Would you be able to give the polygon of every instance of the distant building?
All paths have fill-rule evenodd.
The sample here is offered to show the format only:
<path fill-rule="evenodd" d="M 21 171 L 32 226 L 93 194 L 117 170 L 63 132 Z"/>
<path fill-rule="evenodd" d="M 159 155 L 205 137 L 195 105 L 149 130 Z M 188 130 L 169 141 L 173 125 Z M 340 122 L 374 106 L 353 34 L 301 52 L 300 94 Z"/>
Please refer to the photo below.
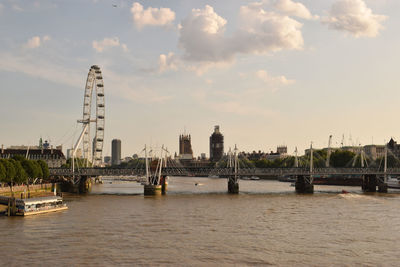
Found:
<path fill-rule="evenodd" d="M 363 151 L 364 151 L 366 157 L 370 159 L 375 160 L 378 158 L 384 157 L 385 151 L 385 145 L 367 145 L 363 146 L 344 146 L 339 148 L 337 147 L 333 147 L 329 148 L 332 154 L 336 151 L 348 151 L 358 155 Z M 392 147 L 395 155 L 396 151 L 400 155 L 400 145 L 397 145 L 395 141 L 387 143 L 388 147 L 388 148 Z M 305 152 L 306 156 L 310 154 L 310 149 L 306 149 Z M 326 148 L 322 148 L 323 151 L 328 151 L 328 148 L 324 147 Z M 313 148 L 314 151 L 320 149 L 314 148 Z"/>
<path fill-rule="evenodd" d="M 111 163 L 113 166 L 122 164 L 121 163 L 121 140 L 117 139 L 113 139 L 112 142 L 112 148 Z"/>
<path fill-rule="evenodd" d="M 224 153 L 224 137 L 220 132 L 220 128 L 219 126 L 215 126 L 214 129 L 214 131 L 210 137 L 210 160 L 216 162 L 214 161 L 218 161 L 223 157 Z"/>
<path fill-rule="evenodd" d="M 375 160 L 378 158 L 384 157 L 385 151 L 385 145 L 367 145 L 363 147 L 365 148 L 364 149 L 365 155 L 373 160 Z"/>
<path fill-rule="evenodd" d="M 388 149 L 389 151 L 390 149 L 391 155 L 392 153 L 395 157 L 399 158 L 400 156 L 400 144 L 396 144 L 398 143 L 392 139 L 394 138 L 391 138 L 387 145 Z"/>
<path fill-rule="evenodd" d="M 189 135 L 180 135 L 179 138 L 179 158 L 185 160 L 189 160 L 193 159 L 193 153 L 191 143 L 191 136 Z"/>
<path fill-rule="evenodd" d="M 109 165 L 111 165 L 111 156 L 105 156 L 104 159 L 104 164 Z"/>
<path fill-rule="evenodd" d="M 83 149 L 79 148 L 76 150 L 75 157 L 76 158 L 82 158 L 82 150 Z M 72 158 L 73 149 L 71 148 L 72 149 L 67 149 L 67 160 L 71 158 Z"/>
<path fill-rule="evenodd" d="M 281 155 L 286 155 L 287 153 L 287 146 L 278 146 L 277 149 L 277 153 Z"/>
<path fill-rule="evenodd" d="M 258 152 L 256 151 L 245 153 L 247 152 L 240 152 L 239 155 L 240 157 L 244 157 L 248 159 L 253 161 L 257 160 L 261 160 L 265 159 L 268 160 L 272 160 L 270 161 L 280 158 L 285 158 L 288 156 L 287 151 L 287 147 L 285 146 L 278 146 L 276 152 L 270 151 L 270 153 L 266 153 L 260 150 Z"/>
<path fill-rule="evenodd" d="M 31 160 L 42 160 L 47 163 L 49 168 L 57 168 L 61 166 L 66 163 L 66 159 L 62 151 L 62 146 L 57 146 L 55 149 L 51 146 L 45 149 L 43 145 L 41 149 L 39 146 L 12 146 L 9 148 L 5 149 L 3 144 L 0 151 L 0 158 L 11 158 L 18 155 L 25 157 Z"/>

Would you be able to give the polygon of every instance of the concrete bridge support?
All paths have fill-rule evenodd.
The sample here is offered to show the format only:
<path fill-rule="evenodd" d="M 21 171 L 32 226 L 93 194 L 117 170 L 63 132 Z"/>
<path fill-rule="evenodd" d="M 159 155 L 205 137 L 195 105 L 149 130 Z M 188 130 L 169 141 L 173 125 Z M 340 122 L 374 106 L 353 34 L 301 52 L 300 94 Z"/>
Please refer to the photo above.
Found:
<path fill-rule="evenodd" d="M 364 175 L 363 177 L 362 186 L 362 190 L 365 192 L 376 192 L 376 188 L 378 184 L 378 180 L 376 175 Z"/>
<path fill-rule="evenodd" d="M 382 183 L 378 184 L 378 192 L 383 193 L 387 193 L 388 191 L 388 187 L 387 183 Z"/>
<path fill-rule="evenodd" d="M 388 185 L 386 181 L 385 176 L 381 177 L 378 177 L 378 192 L 383 193 L 387 193 L 388 191 Z"/>
<path fill-rule="evenodd" d="M 144 196 L 150 196 L 161 195 L 162 193 L 162 186 L 160 185 L 145 184 L 144 187 Z"/>
<path fill-rule="evenodd" d="M 314 184 L 313 186 L 311 177 L 306 177 L 302 175 L 298 175 L 296 180 L 295 187 L 295 189 L 297 193 L 310 194 L 314 193 Z"/>
<path fill-rule="evenodd" d="M 167 183 L 166 179 L 167 179 L 165 175 L 162 175 L 160 179 L 160 184 L 145 184 L 144 187 L 144 195 L 146 196 L 165 195 L 167 190 Z"/>
<path fill-rule="evenodd" d="M 238 194 L 239 192 L 239 183 L 234 179 L 230 179 L 229 177 L 228 182 L 228 193 L 231 194 Z"/>
<path fill-rule="evenodd" d="M 61 191 L 64 192 L 75 193 L 80 194 L 84 194 L 89 192 L 91 188 L 92 184 L 92 179 L 88 176 L 81 176 L 78 183 L 76 184 L 75 185 L 72 181 L 72 179 L 68 181 L 63 181 L 65 182 L 61 183 Z"/>

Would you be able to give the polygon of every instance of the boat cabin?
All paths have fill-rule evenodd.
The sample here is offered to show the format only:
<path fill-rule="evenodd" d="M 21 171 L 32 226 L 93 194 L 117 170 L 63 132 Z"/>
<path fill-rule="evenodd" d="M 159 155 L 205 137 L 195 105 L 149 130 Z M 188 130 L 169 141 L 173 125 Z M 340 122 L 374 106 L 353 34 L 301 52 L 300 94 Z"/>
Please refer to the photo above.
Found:
<path fill-rule="evenodd" d="M 58 196 L 50 196 L 46 197 L 41 197 L 25 199 L 16 199 L 16 209 L 17 207 L 16 215 L 23 216 L 38 214 L 64 210 L 69 209 L 63 202 L 62 197 Z"/>

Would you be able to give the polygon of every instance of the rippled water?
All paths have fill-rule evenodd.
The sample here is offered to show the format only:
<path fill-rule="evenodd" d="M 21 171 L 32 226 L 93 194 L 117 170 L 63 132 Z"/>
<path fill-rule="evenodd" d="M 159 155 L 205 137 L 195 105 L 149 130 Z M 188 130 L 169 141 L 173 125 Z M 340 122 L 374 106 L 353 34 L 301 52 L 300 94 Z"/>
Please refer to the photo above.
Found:
<path fill-rule="evenodd" d="M 290 184 L 273 181 L 240 181 L 240 195 L 226 195 L 227 181 L 222 179 L 174 177 L 170 179 L 168 195 L 156 197 L 144 197 L 142 187 L 138 183 L 114 182 L 94 186 L 91 194 L 83 196 L 70 195 L 65 197 L 70 210 L 64 212 L 20 218 L 0 217 L 0 230 L 2 245 L 0 252 L 0 262 L 2 266 L 45 265 L 69 266 L 74 265 L 104 266 L 115 265 L 199 265 L 203 266 L 240 265 L 311 265 L 315 266 L 332 265 L 398 265 L 400 242 L 400 191 L 392 191 L 388 194 L 363 194 L 358 187 L 345 187 L 351 194 L 339 194 L 344 187 L 316 186 L 316 193 L 312 195 L 296 195 Z"/>

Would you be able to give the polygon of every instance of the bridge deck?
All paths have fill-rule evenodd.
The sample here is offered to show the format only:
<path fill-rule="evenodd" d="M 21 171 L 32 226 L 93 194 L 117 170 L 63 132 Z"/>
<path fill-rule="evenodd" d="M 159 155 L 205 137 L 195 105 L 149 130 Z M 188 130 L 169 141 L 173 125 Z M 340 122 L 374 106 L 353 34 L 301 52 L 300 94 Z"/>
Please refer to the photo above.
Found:
<path fill-rule="evenodd" d="M 315 168 L 311 174 L 310 169 L 302 168 L 244 168 L 239 170 L 239 175 L 244 176 L 286 176 L 303 175 L 307 176 L 312 175 L 318 176 L 341 175 L 385 175 L 385 174 L 382 170 L 375 168 Z M 233 169 L 229 168 L 187 168 L 183 169 L 171 168 L 165 168 L 161 171 L 163 175 L 176 176 L 195 176 L 226 175 L 233 175 Z M 75 175 L 86 176 L 124 176 L 145 175 L 145 169 L 129 169 L 107 168 L 82 168 L 75 171 Z M 51 176 L 72 176 L 72 170 L 65 168 L 52 168 L 49 170 Z M 392 168 L 387 170 L 386 174 L 388 175 L 400 175 L 400 168 Z"/>

